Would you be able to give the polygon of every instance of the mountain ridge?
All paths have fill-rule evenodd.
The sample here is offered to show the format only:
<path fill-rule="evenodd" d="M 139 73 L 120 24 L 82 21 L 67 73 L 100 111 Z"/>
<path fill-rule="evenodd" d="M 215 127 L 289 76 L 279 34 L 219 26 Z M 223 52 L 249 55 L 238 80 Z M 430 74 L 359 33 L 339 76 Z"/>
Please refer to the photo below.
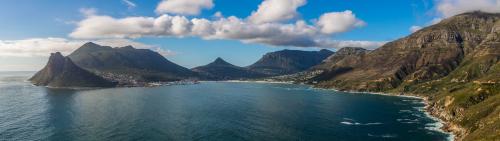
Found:
<path fill-rule="evenodd" d="M 227 62 L 221 58 L 219 57 L 212 62 L 206 65 L 193 68 L 192 70 L 199 73 L 204 76 L 204 79 L 211 80 L 233 80 L 246 79 L 264 77 L 267 75 L 256 72 L 250 70 L 246 68 L 237 66 Z"/>
<path fill-rule="evenodd" d="M 286 49 L 284 50 L 267 53 L 260 59 L 252 65 L 245 67 L 251 70 L 265 74 L 269 76 L 273 76 L 291 74 L 306 70 L 320 63 L 329 56 L 333 54 L 334 52 L 324 49 L 317 51 L 312 51 L 290 50 Z"/>
<path fill-rule="evenodd" d="M 500 14 L 477 12 L 470 12 L 445 19 L 439 23 L 422 29 L 410 35 L 388 43 L 368 53 L 346 58 L 328 65 L 331 67 L 323 73 L 311 79 L 308 83 L 317 82 L 316 87 L 373 92 L 383 92 L 403 95 L 409 94 L 422 96 L 428 98 L 430 104 L 428 111 L 433 115 L 448 122 L 444 129 L 454 132 L 457 136 L 457 140 L 493 140 L 500 139 L 499 131 L 500 123 L 498 116 L 500 112 L 500 80 Z"/>

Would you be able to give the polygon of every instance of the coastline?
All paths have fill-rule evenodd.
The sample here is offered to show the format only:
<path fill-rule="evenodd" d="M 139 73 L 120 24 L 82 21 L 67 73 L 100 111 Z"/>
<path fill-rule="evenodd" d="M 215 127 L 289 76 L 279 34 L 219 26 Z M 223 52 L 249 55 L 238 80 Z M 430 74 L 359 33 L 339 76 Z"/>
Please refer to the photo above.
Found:
<path fill-rule="evenodd" d="M 392 96 L 408 98 L 413 98 L 421 100 L 424 104 L 424 110 L 423 111 L 427 117 L 435 121 L 436 121 L 437 131 L 447 134 L 448 136 L 447 140 L 450 141 L 458 141 L 460 137 L 458 133 L 459 133 L 464 129 L 460 128 L 454 130 L 451 128 L 454 124 L 439 117 L 439 113 L 436 113 L 432 111 L 433 107 L 430 105 L 434 105 L 436 104 L 431 104 L 428 97 L 414 94 L 402 95 L 389 93 L 373 92 L 348 91 L 342 91 L 332 88 L 322 88 L 314 87 L 314 85 L 307 84 L 303 84 L 311 87 L 317 89 L 334 91 L 351 93 L 356 94 L 369 94 L 373 95 Z M 247 80 L 243 81 L 239 80 L 227 80 L 225 81 L 200 81 L 203 82 L 220 82 L 243 83 L 258 83 L 281 84 L 296 84 L 292 82 L 269 81 L 251 81 Z"/>

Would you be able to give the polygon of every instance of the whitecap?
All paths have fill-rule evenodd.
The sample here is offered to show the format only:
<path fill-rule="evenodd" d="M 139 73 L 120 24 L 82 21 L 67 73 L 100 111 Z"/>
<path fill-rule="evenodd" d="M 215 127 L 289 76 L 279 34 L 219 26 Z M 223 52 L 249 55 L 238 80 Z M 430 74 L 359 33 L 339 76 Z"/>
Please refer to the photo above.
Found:
<path fill-rule="evenodd" d="M 399 113 L 412 113 L 412 111 L 410 110 L 399 110 Z"/>
<path fill-rule="evenodd" d="M 368 136 L 373 137 L 388 138 L 392 138 L 397 137 L 397 134 L 389 134 L 375 135 L 368 133 Z"/>
<path fill-rule="evenodd" d="M 339 123 L 347 125 L 352 125 L 353 123 L 345 121 Z"/>

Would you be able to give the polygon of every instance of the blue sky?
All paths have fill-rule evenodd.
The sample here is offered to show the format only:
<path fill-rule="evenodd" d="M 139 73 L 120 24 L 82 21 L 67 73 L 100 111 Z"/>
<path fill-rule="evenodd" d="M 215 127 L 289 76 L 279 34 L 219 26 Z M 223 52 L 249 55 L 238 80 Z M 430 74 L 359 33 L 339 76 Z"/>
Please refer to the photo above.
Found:
<path fill-rule="evenodd" d="M 126 39 L 140 44 L 147 48 L 159 49 L 167 52 L 166 58 L 181 65 L 189 68 L 209 63 L 217 57 L 222 57 L 227 61 L 240 66 L 250 65 L 267 52 L 285 49 L 316 50 L 327 48 L 334 50 L 342 46 L 336 45 L 325 45 L 316 43 L 312 45 L 294 42 L 281 42 L 282 38 L 274 38 L 270 41 L 262 41 L 263 38 L 257 37 L 249 39 L 240 37 L 240 35 L 217 35 L 213 33 L 200 35 L 193 33 L 178 34 L 168 33 L 162 33 L 158 36 L 154 33 L 141 33 L 138 37 L 136 31 L 124 33 L 120 30 L 111 30 L 105 33 L 88 33 L 87 30 L 108 30 L 103 26 L 96 27 L 82 22 L 86 20 L 96 21 L 98 16 L 111 18 L 115 21 L 132 17 L 148 17 L 156 19 L 165 14 L 169 16 L 177 16 L 191 20 L 197 18 L 214 22 L 218 19 L 213 15 L 218 12 L 222 13 L 224 21 L 233 15 L 243 22 L 253 25 L 263 25 L 249 20 L 253 12 L 260 10 L 259 5 L 263 4 L 263 0 L 203 0 L 212 2 L 212 6 L 201 8 L 200 14 L 187 14 L 180 12 L 157 12 L 161 0 L 127 0 L 134 5 L 127 5 L 126 0 L 6 0 L 0 2 L 0 62 L 0 70 L 37 70 L 44 65 L 47 56 L 42 55 L 54 51 L 70 52 L 77 42 L 114 38 Z M 460 9 L 464 9 L 460 3 L 455 5 L 451 2 L 460 2 L 465 0 L 319 0 L 292 0 L 299 2 L 297 8 L 290 13 L 294 18 L 270 21 L 279 29 L 288 26 L 299 27 L 296 21 L 302 21 L 311 28 L 313 34 L 322 34 L 318 36 L 309 34 L 288 35 L 265 33 L 265 35 L 289 37 L 301 37 L 306 36 L 312 40 L 323 39 L 338 41 L 353 41 L 382 42 L 394 40 L 411 34 L 410 28 L 418 29 L 431 24 L 437 20 L 457 13 L 449 13 L 438 6 L 448 3 Z M 329 32 L 320 25 L 321 17 L 328 13 L 343 14 L 356 18 L 341 31 L 333 30 Z M 63 38 L 65 43 L 55 45 L 65 45 L 72 46 L 66 48 L 49 46 L 56 44 L 45 45 L 43 40 L 50 38 Z M 327 24 L 334 25 L 342 21 L 338 19 L 325 20 Z M 480 0 L 496 4 L 500 2 L 493 0 Z M 24 40 L 37 39 L 26 45 Z M 90 11 L 91 15 L 85 15 L 85 11 Z M 166 11 L 173 11 L 167 7 Z"/>

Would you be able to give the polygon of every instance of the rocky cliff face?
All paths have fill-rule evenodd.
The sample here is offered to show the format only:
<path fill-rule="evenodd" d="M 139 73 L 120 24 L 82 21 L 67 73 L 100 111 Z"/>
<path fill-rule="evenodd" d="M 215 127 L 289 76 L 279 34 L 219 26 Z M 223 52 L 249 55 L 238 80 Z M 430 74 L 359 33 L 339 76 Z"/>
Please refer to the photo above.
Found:
<path fill-rule="evenodd" d="M 191 78 L 192 77 L 197 77 L 196 73 L 188 69 L 171 62 L 156 52 L 146 49 L 136 49 L 131 46 L 113 48 L 106 46 L 101 46 L 90 42 L 85 44 L 68 56 L 77 64 L 77 65 L 85 69 L 93 72 L 105 78 L 118 81 L 122 85 L 133 85 L 137 83 L 142 83 L 160 81 L 173 81 Z"/>
<path fill-rule="evenodd" d="M 204 79 L 211 80 L 235 80 L 242 79 L 257 78 L 266 76 L 266 75 L 256 72 L 250 70 L 246 68 L 236 66 L 227 62 L 220 58 L 217 58 L 215 61 L 204 66 L 201 66 L 193 68 L 192 70 L 201 74 L 204 78 Z"/>
<path fill-rule="evenodd" d="M 349 57 L 330 64 L 328 70 L 309 81 L 320 81 L 318 87 L 336 88 L 342 90 L 370 91 L 396 93 L 400 94 L 411 93 L 428 97 L 431 104 L 430 111 L 435 115 L 451 123 L 446 128 L 458 134 L 458 140 L 499 140 L 500 114 L 500 64 L 500 14 L 493 14 L 477 12 L 458 15 L 447 19 L 435 25 L 422 29 L 407 37 L 388 43 L 373 51 L 353 57 Z"/>
<path fill-rule="evenodd" d="M 273 52 L 265 54 L 262 58 L 255 63 L 247 67 L 251 70 L 265 74 L 269 76 L 274 76 L 295 73 L 306 70 L 320 63 L 329 56 L 334 53 L 328 50 L 314 51 L 309 51 L 287 50 L 283 50 L 281 51 Z"/>
<path fill-rule="evenodd" d="M 52 53 L 46 66 L 41 70 L 34 75 L 30 80 L 34 84 L 39 86 L 60 87 L 112 87 L 117 84 L 107 80 L 106 80 L 96 75 L 81 68 L 74 64 L 70 58 L 62 56 L 59 52 L 55 53 Z"/>
<path fill-rule="evenodd" d="M 327 58 L 321 62 L 322 63 L 318 65 L 313 67 L 312 69 L 315 70 L 327 70 L 333 67 L 332 65 L 333 65 L 342 60 L 345 58 L 351 57 L 354 58 L 358 56 L 360 56 L 369 52 L 370 51 L 363 48 L 357 47 L 345 47 L 340 49 L 332 55 Z"/>

